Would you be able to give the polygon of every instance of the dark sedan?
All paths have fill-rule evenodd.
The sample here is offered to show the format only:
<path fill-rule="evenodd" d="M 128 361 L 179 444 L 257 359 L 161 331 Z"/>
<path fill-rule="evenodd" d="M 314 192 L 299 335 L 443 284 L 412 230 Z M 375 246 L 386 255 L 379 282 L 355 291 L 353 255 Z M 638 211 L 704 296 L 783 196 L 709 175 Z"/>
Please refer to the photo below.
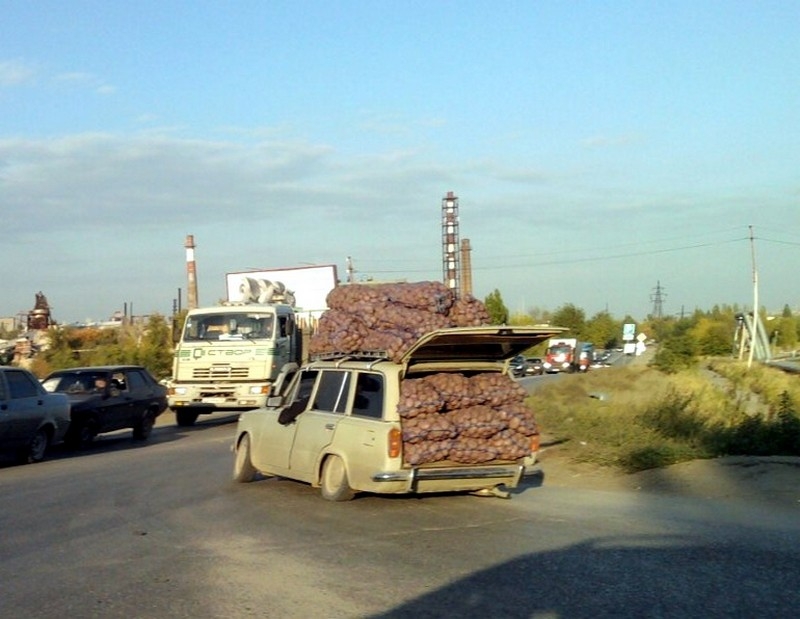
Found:
<path fill-rule="evenodd" d="M 538 375 L 542 375 L 544 372 L 543 362 L 541 358 L 533 357 L 526 359 L 525 366 L 525 372 L 524 372 L 526 376 Z"/>
<path fill-rule="evenodd" d="M 5 455 L 10 455 L 20 462 L 37 462 L 43 459 L 49 446 L 61 442 L 64 438 L 70 423 L 70 406 L 68 398 L 62 394 L 51 394 L 44 390 L 35 376 L 25 369 L 7 366 L 0 366 L 0 451 Z"/>
<path fill-rule="evenodd" d="M 85 447 L 99 434 L 129 428 L 133 429 L 133 439 L 144 440 L 149 437 L 156 419 L 167 407 L 166 388 L 155 380 L 144 367 L 129 365 L 117 365 L 76 368 L 61 370 L 52 373 L 41 382 L 47 391 L 64 393 L 69 397 L 71 422 L 65 440 L 71 447 Z"/>

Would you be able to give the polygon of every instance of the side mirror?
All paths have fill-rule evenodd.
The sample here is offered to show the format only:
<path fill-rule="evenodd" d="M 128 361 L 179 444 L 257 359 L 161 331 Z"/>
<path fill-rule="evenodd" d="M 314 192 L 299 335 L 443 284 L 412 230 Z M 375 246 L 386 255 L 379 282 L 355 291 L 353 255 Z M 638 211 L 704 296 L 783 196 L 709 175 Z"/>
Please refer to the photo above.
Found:
<path fill-rule="evenodd" d="M 280 407 L 283 403 L 283 398 L 280 396 L 270 396 L 266 402 L 266 406 L 270 408 L 276 408 Z"/>

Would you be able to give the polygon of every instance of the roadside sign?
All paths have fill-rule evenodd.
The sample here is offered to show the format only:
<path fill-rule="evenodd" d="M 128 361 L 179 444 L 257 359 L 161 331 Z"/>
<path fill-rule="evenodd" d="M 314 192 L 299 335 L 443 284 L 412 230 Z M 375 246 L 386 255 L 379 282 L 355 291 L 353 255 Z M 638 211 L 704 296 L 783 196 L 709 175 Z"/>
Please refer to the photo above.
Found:
<path fill-rule="evenodd" d="M 634 323 L 625 323 L 623 327 L 623 341 L 630 341 L 634 339 L 636 326 Z"/>

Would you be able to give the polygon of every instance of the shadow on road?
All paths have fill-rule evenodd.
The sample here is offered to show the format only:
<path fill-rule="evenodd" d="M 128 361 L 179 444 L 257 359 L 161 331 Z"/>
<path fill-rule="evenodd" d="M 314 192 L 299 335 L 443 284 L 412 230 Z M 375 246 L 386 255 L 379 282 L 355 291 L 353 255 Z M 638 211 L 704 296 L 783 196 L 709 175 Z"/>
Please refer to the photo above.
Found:
<path fill-rule="evenodd" d="M 175 442 L 193 433 L 202 432 L 208 429 L 234 423 L 238 420 L 238 413 L 226 413 L 201 416 L 195 425 L 184 427 L 176 426 L 174 414 L 168 411 L 158 417 L 150 437 L 145 440 L 133 440 L 131 428 L 98 435 L 89 446 L 79 449 L 68 448 L 64 443 L 49 447 L 45 460 L 55 461 L 103 453 L 117 452 L 138 449 L 146 449 L 154 445 Z M 0 458 L 0 469 L 16 466 L 24 466 L 12 455 L 3 454 Z"/>
<path fill-rule="evenodd" d="M 712 546 L 682 537 L 601 538 L 553 551 L 527 555 L 470 575 L 381 614 L 371 615 L 372 619 L 391 619 L 428 617 L 491 618 L 529 618 L 534 617 L 592 619 L 600 617 L 663 617 L 700 618 L 741 616 L 792 617 L 800 603 L 800 591 L 797 587 L 800 555 L 795 548 L 778 553 L 731 546 Z"/>

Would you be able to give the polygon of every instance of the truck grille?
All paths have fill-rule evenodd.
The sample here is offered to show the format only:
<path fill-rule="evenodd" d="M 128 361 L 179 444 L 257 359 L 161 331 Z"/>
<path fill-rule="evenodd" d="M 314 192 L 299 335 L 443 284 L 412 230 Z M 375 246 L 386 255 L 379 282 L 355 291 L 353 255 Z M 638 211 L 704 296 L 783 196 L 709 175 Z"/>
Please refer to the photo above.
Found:
<path fill-rule="evenodd" d="M 202 380 L 249 379 L 249 369 L 245 367 L 215 366 L 194 368 L 192 375 L 193 379 Z"/>

